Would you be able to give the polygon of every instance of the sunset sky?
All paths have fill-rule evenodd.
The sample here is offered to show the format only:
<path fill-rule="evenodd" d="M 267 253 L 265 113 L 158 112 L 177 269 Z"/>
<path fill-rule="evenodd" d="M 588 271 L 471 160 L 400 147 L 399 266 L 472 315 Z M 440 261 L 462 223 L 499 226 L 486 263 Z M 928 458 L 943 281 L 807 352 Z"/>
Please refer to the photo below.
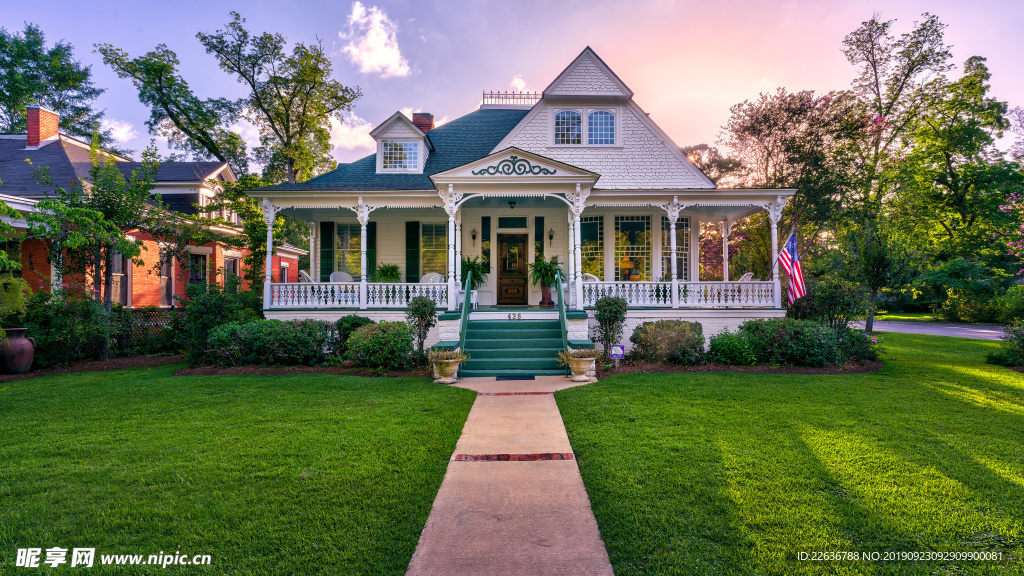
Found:
<path fill-rule="evenodd" d="M 635 92 L 635 100 L 680 145 L 714 143 L 732 105 L 780 87 L 826 91 L 848 87 L 855 71 L 840 52 L 842 38 L 878 10 L 885 19 L 896 19 L 895 32 L 906 32 L 925 10 L 935 14 L 947 25 L 946 38 L 958 65 L 971 55 L 986 56 L 992 75 L 993 95 L 1014 105 L 1024 105 L 1024 3 L 1017 1 L 826 1 L 796 0 L 765 2 L 721 0 L 715 2 L 649 1 L 492 2 L 335 0 L 230 2 L 183 0 L 168 2 L 51 1 L 43 4 L 5 3 L 0 24 L 9 31 L 22 31 L 25 21 L 40 25 L 50 44 L 62 38 L 74 45 L 77 58 L 93 67 L 94 83 L 108 91 L 97 101 L 122 146 L 140 151 L 151 140 L 144 124 L 149 115 L 129 81 L 118 79 L 92 50 L 95 43 L 111 43 L 136 57 L 163 42 L 180 56 L 182 74 L 200 97 L 241 97 L 243 88 L 220 70 L 194 37 L 197 31 L 213 32 L 229 20 L 228 10 L 240 11 L 250 32 L 279 32 L 292 42 L 322 42 L 333 60 L 335 78 L 347 85 L 358 85 L 364 94 L 344 123 L 333 130 L 334 155 L 341 162 L 351 161 L 373 151 L 368 131 L 397 110 L 432 112 L 437 120 L 456 118 L 477 108 L 483 90 L 541 90 L 589 44 Z M 252 127 L 239 127 L 248 140 L 253 138 Z"/>

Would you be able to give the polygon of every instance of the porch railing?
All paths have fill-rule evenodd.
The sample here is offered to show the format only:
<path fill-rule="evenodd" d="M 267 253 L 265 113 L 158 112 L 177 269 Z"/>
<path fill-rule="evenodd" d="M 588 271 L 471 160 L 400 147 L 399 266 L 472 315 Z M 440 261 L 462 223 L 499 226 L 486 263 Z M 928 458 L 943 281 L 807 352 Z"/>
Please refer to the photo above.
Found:
<path fill-rule="evenodd" d="M 365 301 L 361 301 L 361 284 L 357 282 L 344 282 L 342 283 L 269 283 L 270 293 L 268 309 L 311 308 L 406 308 L 411 300 L 418 296 L 425 296 L 434 301 L 442 310 L 448 306 L 447 284 L 437 283 L 367 283 Z"/>
<path fill-rule="evenodd" d="M 750 282 L 678 282 L 678 307 L 773 307 L 774 283 L 770 281 L 752 281 Z M 631 307 L 672 307 L 672 282 L 583 282 L 584 306 L 593 306 L 597 299 L 608 296 L 624 298 Z"/>
<path fill-rule="evenodd" d="M 367 307 L 374 308 L 406 308 L 411 300 L 420 296 L 424 296 L 434 301 L 438 308 L 444 309 L 448 306 L 447 293 L 447 284 L 435 283 L 367 283 Z"/>

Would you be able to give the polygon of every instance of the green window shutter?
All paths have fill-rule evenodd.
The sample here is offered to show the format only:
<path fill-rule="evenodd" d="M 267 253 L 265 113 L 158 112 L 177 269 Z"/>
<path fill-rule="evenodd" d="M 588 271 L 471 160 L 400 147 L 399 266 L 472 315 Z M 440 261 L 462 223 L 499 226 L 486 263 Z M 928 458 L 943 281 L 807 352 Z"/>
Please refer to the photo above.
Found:
<path fill-rule="evenodd" d="M 330 282 L 330 274 L 334 272 L 335 256 L 335 227 L 333 222 L 320 222 L 320 282 Z"/>
<path fill-rule="evenodd" d="M 377 222 L 367 222 L 367 274 L 369 278 L 374 278 L 377 263 L 376 248 L 376 242 Z"/>
<path fill-rule="evenodd" d="M 418 282 L 420 275 L 420 225 L 419 221 L 406 222 L 406 282 Z"/>
<path fill-rule="evenodd" d="M 545 259 L 545 253 L 544 248 L 545 244 L 544 217 L 542 216 L 536 216 L 535 221 L 534 239 L 535 241 L 535 261 L 541 260 L 541 261 Z"/>

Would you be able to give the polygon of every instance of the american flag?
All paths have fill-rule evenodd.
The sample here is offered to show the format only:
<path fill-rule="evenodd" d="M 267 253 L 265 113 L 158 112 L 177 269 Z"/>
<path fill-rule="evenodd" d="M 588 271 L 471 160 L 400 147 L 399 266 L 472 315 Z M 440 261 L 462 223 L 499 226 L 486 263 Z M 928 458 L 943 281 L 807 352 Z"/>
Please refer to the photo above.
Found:
<path fill-rule="evenodd" d="M 806 295 L 806 288 L 803 277 L 797 246 L 795 231 L 790 234 L 786 241 L 780 254 L 778 259 L 781 266 L 786 272 L 789 277 L 788 304 L 792 305 L 795 300 Z"/>

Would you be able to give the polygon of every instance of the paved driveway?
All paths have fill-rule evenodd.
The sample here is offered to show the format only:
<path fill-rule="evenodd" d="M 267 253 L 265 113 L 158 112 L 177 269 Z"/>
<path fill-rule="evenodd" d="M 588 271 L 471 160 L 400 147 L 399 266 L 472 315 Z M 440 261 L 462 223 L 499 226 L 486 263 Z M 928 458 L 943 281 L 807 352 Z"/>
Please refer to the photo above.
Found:
<path fill-rule="evenodd" d="M 875 321 L 874 326 L 874 331 L 949 336 L 993 340 L 999 340 L 1003 335 L 1003 331 L 1001 326 L 997 324 L 972 324 L 904 322 L 894 321 Z M 854 325 L 862 329 L 865 323 L 861 321 Z"/>

